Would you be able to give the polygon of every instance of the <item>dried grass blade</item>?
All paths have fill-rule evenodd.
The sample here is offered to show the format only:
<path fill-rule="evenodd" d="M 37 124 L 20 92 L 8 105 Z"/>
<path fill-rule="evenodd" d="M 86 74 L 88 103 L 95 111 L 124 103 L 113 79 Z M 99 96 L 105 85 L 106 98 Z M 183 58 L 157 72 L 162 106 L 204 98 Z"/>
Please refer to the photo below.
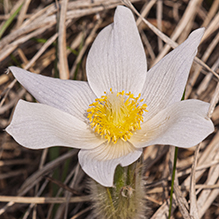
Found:
<path fill-rule="evenodd" d="M 195 219 L 199 219 L 198 207 L 197 205 L 196 196 L 195 187 L 196 181 L 195 177 L 197 162 L 199 152 L 201 145 L 200 143 L 196 148 L 195 152 L 194 159 L 191 172 L 190 189 L 190 215 Z"/>
<path fill-rule="evenodd" d="M 30 197 L 12 196 L 0 196 L 0 202 L 8 202 L 12 201 L 15 203 L 31 203 L 38 204 L 55 203 L 66 203 L 67 199 L 63 197 Z M 81 196 L 71 197 L 69 201 L 70 203 L 83 202 L 90 201 L 90 196 L 86 195 L 85 196 Z"/>
<path fill-rule="evenodd" d="M 69 77 L 69 71 L 67 58 L 66 47 L 66 25 L 65 25 L 68 1 L 69 0 L 63 0 L 61 4 L 61 8 L 59 24 L 59 28 L 58 45 L 58 50 L 59 68 L 59 75 L 61 79 L 68 79 Z"/>
<path fill-rule="evenodd" d="M 174 41 L 178 38 L 189 22 L 192 16 L 193 18 L 194 16 L 194 14 L 197 13 L 197 5 L 199 4 L 200 0 L 191 0 L 188 5 L 179 23 L 172 34 L 170 38 Z M 162 58 L 166 55 L 171 47 L 169 45 L 165 45 L 165 46 L 162 51 L 157 57 L 154 64 L 158 62 Z"/>

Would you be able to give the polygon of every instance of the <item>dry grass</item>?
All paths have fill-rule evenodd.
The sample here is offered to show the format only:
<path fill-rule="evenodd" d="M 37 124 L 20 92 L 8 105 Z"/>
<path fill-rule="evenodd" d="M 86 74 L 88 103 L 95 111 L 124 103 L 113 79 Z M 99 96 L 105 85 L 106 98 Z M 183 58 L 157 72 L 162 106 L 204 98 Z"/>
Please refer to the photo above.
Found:
<path fill-rule="evenodd" d="M 112 22 L 113 14 L 115 7 L 123 2 L 116 0 L 78 0 L 74 1 L 68 0 L 59 1 L 45 0 L 0 0 L 0 30 L 5 27 L 5 32 L 0 32 L 0 98 L 0 168 L 0 217 L 5 219 L 30 218 L 36 219 L 93 218 L 90 206 L 89 195 L 87 188 L 87 177 L 80 168 L 77 161 L 77 150 L 70 150 L 60 147 L 57 158 L 50 158 L 51 151 L 47 150 L 41 151 L 28 150 L 18 145 L 3 129 L 9 124 L 16 103 L 21 97 L 29 101 L 34 101 L 32 97 L 14 80 L 11 74 L 3 74 L 8 66 L 15 65 L 34 72 L 64 79 L 86 80 L 85 65 L 87 53 L 96 35 L 103 27 Z M 165 0 L 135 1 L 133 3 L 135 9 L 141 14 L 136 16 L 139 29 L 146 52 L 149 68 L 153 65 L 172 49 L 184 41 L 192 30 L 202 26 L 206 27 L 206 31 L 199 48 L 199 52 L 192 68 L 186 89 L 185 98 L 196 98 L 211 103 L 209 114 L 215 125 L 215 132 L 211 135 L 198 146 L 188 149 L 179 149 L 176 178 L 174 187 L 173 208 L 172 218 L 193 218 L 214 219 L 219 218 L 219 137 L 218 127 L 219 121 L 219 108 L 218 104 L 219 92 L 218 78 L 219 70 L 219 0 L 181 0 L 175 1 Z M 152 219 L 167 219 L 168 211 L 171 169 L 169 167 L 173 160 L 173 147 L 155 145 L 145 148 L 144 155 L 146 169 L 145 174 L 147 193 L 145 197 L 151 209 L 149 214 Z M 14 13 L 14 17 L 9 25 L 6 24 Z M 132 7 L 130 1 L 122 1 Z"/>

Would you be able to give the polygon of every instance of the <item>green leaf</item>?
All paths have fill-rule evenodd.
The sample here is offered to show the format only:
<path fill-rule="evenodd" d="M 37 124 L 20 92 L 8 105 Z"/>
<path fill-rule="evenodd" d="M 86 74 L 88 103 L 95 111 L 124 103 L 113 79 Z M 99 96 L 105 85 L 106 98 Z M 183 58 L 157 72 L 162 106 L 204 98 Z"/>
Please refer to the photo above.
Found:
<path fill-rule="evenodd" d="M 20 11 L 23 5 L 22 3 L 21 6 L 19 6 L 17 10 L 12 14 L 4 24 L 0 30 L 0 39 L 6 30 L 10 25 L 14 19 Z"/>

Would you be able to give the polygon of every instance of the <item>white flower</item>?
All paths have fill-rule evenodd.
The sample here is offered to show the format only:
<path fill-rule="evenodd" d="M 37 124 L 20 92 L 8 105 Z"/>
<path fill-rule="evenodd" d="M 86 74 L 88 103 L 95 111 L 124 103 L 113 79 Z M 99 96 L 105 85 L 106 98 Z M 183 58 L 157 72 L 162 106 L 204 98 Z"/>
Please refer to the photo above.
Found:
<path fill-rule="evenodd" d="M 203 27 L 191 33 L 187 40 L 167 55 L 157 64 L 147 72 L 146 59 L 143 46 L 138 32 L 132 12 L 127 7 L 117 6 L 114 18 L 114 23 L 104 28 L 99 34 L 93 44 L 88 55 L 86 67 L 88 82 L 56 79 L 35 74 L 16 67 L 9 68 L 16 78 L 40 103 L 32 103 L 21 100 L 18 103 L 11 123 L 6 130 L 17 142 L 25 147 L 35 149 L 45 148 L 53 146 L 67 146 L 81 149 L 79 153 L 79 161 L 84 171 L 103 186 L 113 186 L 114 171 L 117 165 L 127 166 L 137 160 L 142 155 L 142 148 L 154 144 L 168 144 L 184 148 L 194 146 L 215 130 L 213 124 L 207 116 L 209 104 L 198 100 L 190 100 L 180 101 L 183 94 L 190 69 L 204 31 Z"/>

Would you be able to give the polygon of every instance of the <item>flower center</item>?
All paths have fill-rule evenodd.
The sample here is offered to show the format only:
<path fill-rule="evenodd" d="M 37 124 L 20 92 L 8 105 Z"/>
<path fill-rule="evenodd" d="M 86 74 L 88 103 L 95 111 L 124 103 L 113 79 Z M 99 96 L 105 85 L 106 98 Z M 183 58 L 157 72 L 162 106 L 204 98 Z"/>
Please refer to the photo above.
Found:
<path fill-rule="evenodd" d="M 97 133 L 106 139 L 110 142 L 117 143 L 118 139 L 122 139 L 123 141 L 127 141 L 133 135 L 133 131 L 141 129 L 141 122 L 143 122 L 143 114 L 146 110 L 147 104 L 140 104 L 144 99 L 140 99 L 141 93 L 136 97 L 130 92 L 125 94 L 125 91 L 114 93 L 111 88 L 109 93 L 104 92 L 104 95 L 99 98 L 95 99 L 95 102 L 91 104 L 89 109 L 87 109 L 89 122 L 92 129 Z"/>

